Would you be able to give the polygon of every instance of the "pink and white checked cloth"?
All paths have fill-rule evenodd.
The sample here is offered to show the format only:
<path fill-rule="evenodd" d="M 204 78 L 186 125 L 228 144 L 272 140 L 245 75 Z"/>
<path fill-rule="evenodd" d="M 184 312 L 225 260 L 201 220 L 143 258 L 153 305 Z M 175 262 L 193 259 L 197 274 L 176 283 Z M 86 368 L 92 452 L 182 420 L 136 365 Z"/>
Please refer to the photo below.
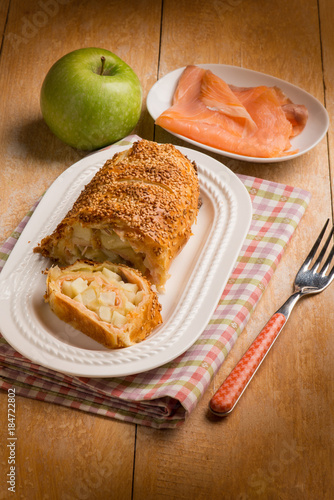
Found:
<path fill-rule="evenodd" d="M 310 200 L 310 193 L 300 189 L 238 174 L 250 194 L 253 207 L 253 217 L 251 226 L 233 271 L 211 319 L 200 337 L 189 350 L 170 363 L 148 372 L 121 378 L 95 379 L 68 376 L 34 364 L 17 352 L 0 336 L 0 388 L 5 390 L 15 386 L 16 394 L 138 424 L 159 428 L 172 428 L 182 424 L 201 398 L 246 324 L 271 278 L 294 231 L 305 211 Z M 27 215 L 0 250 L 0 271 L 4 264 L 36 206 Z M 140 138 L 135 136 L 130 136 L 120 143 L 128 144 Z"/>

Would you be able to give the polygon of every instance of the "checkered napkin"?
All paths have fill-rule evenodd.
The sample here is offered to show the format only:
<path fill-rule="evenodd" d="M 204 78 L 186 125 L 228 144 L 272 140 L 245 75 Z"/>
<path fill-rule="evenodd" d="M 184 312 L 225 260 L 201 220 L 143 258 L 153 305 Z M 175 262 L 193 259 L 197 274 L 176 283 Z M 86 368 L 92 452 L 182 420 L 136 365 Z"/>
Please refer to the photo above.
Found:
<path fill-rule="evenodd" d="M 310 193 L 297 188 L 243 175 L 238 175 L 250 194 L 253 207 L 253 216 L 250 228 L 233 271 L 211 319 L 200 337 L 189 350 L 173 361 L 151 371 L 121 378 L 95 379 L 68 376 L 34 364 L 17 352 L 0 336 L 0 387 L 5 390 L 15 386 L 16 394 L 138 424 L 159 428 L 172 428 L 181 425 L 197 404 L 248 321 L 277 266 L 287 245 L 310 201 Z M 27 215 L 0 250 L 0 271 L 4 264 L 36 206 Z M 130 136 L 120 144 L 128 144 L 140 138 L 135 136 Z"/>

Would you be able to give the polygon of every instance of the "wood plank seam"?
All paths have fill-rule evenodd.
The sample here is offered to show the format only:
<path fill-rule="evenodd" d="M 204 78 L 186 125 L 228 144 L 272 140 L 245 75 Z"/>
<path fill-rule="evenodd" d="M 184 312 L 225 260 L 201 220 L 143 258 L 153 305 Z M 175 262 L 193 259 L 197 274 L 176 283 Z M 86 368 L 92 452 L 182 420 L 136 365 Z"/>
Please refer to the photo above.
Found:
<path fill-rule="evenodd" d="M 321 14 L 320 9 L 320 5 L 319 0 L 317 2 L 318 14 L 319 32 L 320 50 L 320 54 L 322 70 L 322 79 L 324 98 L 324 105 L 327 110 L 327 92 L 325 76 L 325 69 L 324 52 L 323 45 L 324 43 L 322 35 Z M 329 185 L 331 204 L 332 217 L 332 221 L 334 221 L 334 215 L 333 196 L 334 194 L 332 186 L 331 165 L 331 158 L 330 149 L 329 136 L 328 131 L 326 135 L 327 155 L 328 159 L 329 181 Z"/>
<path fill-rule="evenodd" d="M 159 79 L 160 69 L 161 49 L 162 45 L 162 36 L 163 26 L 164 6 L 164 0 L 161 0 L 161 8 L 160 23 L 160 27 L 159 46 L 158 53 L 157 72 L 156 78 L 157 80 Z M 155 141 L 156 126 L 154 123 L 153 132 L 153 140 Z"/>
<path fill-rule="evenodd" d="M 3 29 L 2 38 L 1 36 L 0 51 L 0 57 L 1 59 L 3 45 L 6 31 L 9 15 L 10 5 L 10 1 L 9 1 L 7 10 L 6 17 Z"/>

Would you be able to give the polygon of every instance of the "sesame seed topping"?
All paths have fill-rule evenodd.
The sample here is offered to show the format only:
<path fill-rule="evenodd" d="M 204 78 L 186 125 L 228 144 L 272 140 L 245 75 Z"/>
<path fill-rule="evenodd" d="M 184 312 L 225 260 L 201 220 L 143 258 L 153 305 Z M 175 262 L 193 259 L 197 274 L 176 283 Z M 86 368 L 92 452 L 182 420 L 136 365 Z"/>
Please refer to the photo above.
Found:
<path fill-rule="evenodd" d="M 153 142 L 143 140 L 135 143 L 131 149 L 117 154 L 102 167 L 83 191 L 67 216 L 68 221 L 72 219 L 77 219 L 86 224 L 104 222 L 122 228 L 130 227 L 132 231 L 148 237 L 162 245 L 168 245 L 168 241 L 172 241 L 180 235 L 180 227 L 188 227 L 197 219 L 199 191 L 197 174 L 193 164 L 173 146 L 169 144 L 159 145 Z"/>
<path fill-rule="evenodd" d="M 123 240 L 127 240 L 135 252 L 139 252 L 147 256 L 152 268 L 159 269 L 158 274 L 162 283 L 168 278 L 167 271 L 171 261 L 185 244 L 191 235 L 191 227 L 196 220 L 200 204 L 198 176 L 196 164 L 187 158 L 171 144 L 158 144 L 152 141 L 142 140 L 134 143 L 130 149 L 116 154 L 108 160 L 85 187 L 71 209 L 52 235 L 44 238 L 37 250 L 46 256 L 53 255 L 52 247 L 61 248 L 61 241 L 71 236 L 71 227 L 79 222 L 93 229 L 111 229 Z"/>

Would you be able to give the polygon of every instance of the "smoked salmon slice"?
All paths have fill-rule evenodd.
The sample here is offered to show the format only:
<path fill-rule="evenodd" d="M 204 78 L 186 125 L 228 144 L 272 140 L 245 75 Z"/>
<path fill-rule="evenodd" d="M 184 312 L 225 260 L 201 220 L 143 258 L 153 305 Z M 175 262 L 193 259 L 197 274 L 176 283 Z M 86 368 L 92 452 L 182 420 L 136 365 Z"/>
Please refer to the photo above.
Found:
<path fill-rule="evenodd" d="M 308 112 L 307 108 L 303 105 L 295 104 L 287 97 L 281 89 L 276 86 L 270 88 L 275 92 L 275 93 L 281 107 L 284 112 L 286 117 L 290 122 L 292 126 L 292 138 L 300 134 L 304 128 L 307 122 L 308 116 Z M 254 88 L 241 88 L 233 85 L 229 85 L 230 88 L 245 106 L 245 97 L 250 90 L 254 90 Z"/>
<path fill-rule="evenodd" d="M 210 110 L 217 111 L 241 123 L 245 128 L 244 134 L 252 131 L 256 131 L 258 127 L 244 106 L 226 83 L 211 72 L 206 71 L 203 76 L 200 91 L 200 101 Z"/>
<path fill-rule="evenodd" d="M 172 132 L 218 149 L 246 156 L 257 157 L 278 157 L 298 151 L 289 151 L 291 147 L 290 138 L 300 133 L 305 126 L 307 119 L 307 109 L 302 105 L 296 105 L 277 87 L 260 86 L 256 87 L 236 87 L 228 84 L 210 71 L 196 66 L 191 65 L 186 67 L 180 78 L 173 97 L 172 106 L 161 114 L 156 120 L 156 124 Z"/>

